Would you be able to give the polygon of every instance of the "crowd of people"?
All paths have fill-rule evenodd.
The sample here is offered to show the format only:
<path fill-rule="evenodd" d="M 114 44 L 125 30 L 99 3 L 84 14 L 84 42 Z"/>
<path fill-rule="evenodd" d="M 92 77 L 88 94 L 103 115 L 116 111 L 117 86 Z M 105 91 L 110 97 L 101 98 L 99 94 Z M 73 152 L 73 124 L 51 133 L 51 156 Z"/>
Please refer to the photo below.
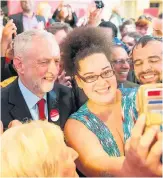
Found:
<path fill-rule="evenodd" d="M 0 172 L 1 177 L 104 177 L 115 176 L 143 177 L 162 176 L 162 124 L 162 120 L 152 125 L 146 129 L 146 122 L 148 114 L 141 111 L 138 100 L 138 93 L 142 91 L 142 86 L 158 86 L 162 88 L 162 56 L 163 52 L 162 45 L 163 41 L 162 16 L 154 17 L 143 15 L 136 19 L 124 19 L 114 10 L 108 22 L 102 18 L 103 4 L 99 4 L 95 1 L 90 11 L 79 19 L 70 4 L 61 2 L 53 14 L 51 10 L 51 6 L 45 2 L 39 4 L 36 14 L 34 10 L 34 0 L 28 0 L 20 1 L 22 12 L 8 17 L 3 15 L 3 28 L 1 36 L 1 118 L 0 126 L 1 154 L 2 162 Z M 118 16 L 119 25 L 114 21 Z M 156 120 L 153 114 L 152 119 Z"/>

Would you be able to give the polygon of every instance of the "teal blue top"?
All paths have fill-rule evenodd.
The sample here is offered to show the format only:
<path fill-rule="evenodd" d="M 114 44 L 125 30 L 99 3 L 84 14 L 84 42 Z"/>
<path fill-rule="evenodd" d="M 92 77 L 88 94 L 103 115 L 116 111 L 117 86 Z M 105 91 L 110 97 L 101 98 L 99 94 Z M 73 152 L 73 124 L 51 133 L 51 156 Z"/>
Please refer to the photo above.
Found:
<path fill-rule="evenodd" d="M 100 142 L 103 148 L 109 156 L 119 157 L 120 156 L 120 152 L 115 140 L 112 134 L 107 126 L 97 117 L 88 109 L 87 104 L 86 102 L 84 105 L 79 108 L 79 110 L 71 115 L 70 118 L 77 120 L 81 122 L 90 130 L 96 135 Z M 126 143 L 126 140 L 130 137 L 131 133 L 131 129 L 133 128 L 135 121 L 137 118 L 138 114 L 136 110 L 136 105 L 135 101 L 136 99 L 136 95 L 138 88 L 124 88 L 120 89 L 122 93 L 122 99 L 121 104 L 122 102 L 122 107 L 124 115 L 123 126 L 124 136 L 124 140 Z"/>

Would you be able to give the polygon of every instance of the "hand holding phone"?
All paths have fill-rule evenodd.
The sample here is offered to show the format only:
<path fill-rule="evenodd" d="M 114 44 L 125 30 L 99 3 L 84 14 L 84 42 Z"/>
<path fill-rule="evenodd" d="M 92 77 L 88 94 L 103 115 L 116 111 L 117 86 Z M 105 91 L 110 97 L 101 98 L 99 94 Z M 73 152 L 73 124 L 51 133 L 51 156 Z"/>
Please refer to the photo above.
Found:
<path fill-rule="evenodd" d="M 140 86 L 139 90 L 138 91 L 137 99 L 138 103 L 138 110 L 139 114 L 143 113 L 147 116 L 146 125 L 148 127 L 152 126 L 153 125 L 159 125 L 163 124 L 163 88 L 161 83 L 159 84 L 147 84 Z"/>
<path fill-rule="evenodd" d="M 16 33 L 17 29 L 14 23 L 13 24 L 13 20 L 8 18 L 9 21 L 7 23 L 4 27 L 2 32 L 1 47 L 1 55 L 2 57 L 6 56 L 7 49 L 9 49 L 12 43 L 13 38 L 16 36 L 17 32 Z"/>
<path fill-rule="evenodd" d="M 6 17 L 7 21 L 7 23 L 4 27 L 2 34 L 2 38 L 6 40 L 6 41 L 10 41 L 9 44 L 11 42 L 14 37 L 15 37 L 17 33 L 17 29 L 14 23 L 13 24 L 13 19 L 8 19 L 10 18 Z"/>

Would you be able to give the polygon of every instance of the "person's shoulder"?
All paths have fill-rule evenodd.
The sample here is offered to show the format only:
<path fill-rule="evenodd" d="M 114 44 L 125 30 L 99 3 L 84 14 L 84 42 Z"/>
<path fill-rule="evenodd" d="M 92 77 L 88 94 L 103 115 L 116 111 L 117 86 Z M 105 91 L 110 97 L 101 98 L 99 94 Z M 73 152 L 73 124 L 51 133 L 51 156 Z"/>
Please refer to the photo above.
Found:
<path fill-rule="evenodd" d="M 0 81 L 0 86 L 3 88 L 7 86 L 12 83 L 12 82 L 16 80 L 17 76 L 14 76 L 10 77 L 6 79 L 1 82 Z"/>
<path fill-rule="evenodd" d="M 86 103 L 82 105 L 77 111 L 70 115 L 66 123 L 66 125 L 71 125 L 69 126 L 73 128 L 75 125 L 72 126 L 71 124 L 73 123 L 78 125 L 79 127 L 84 124 L 85 125 L 87 125 L 88 116 L 87 112 L 88 114 L 88 112 L 87 108 Z"/>
<path fill-rule="evenodd" d="M 4 97 L 8 96 L 9 92 L 14 90 L 15 84 L 16 86 L 16 81 L 14 81 L 5 87 L 1 88 L 1 98 L 6 98 Z"/>
<path fill-rule="evenodd" d="M 4 106 L 5 107 L 8 105 L 10 92 L 14 90 L 14 86 L 12 82 L 11 84 L 10 84 L 7 86 L 3 88 L 1 88 L 1 104 L 2 110 Z"/>
<path fill-rule="evenodd" d="M 38 20 L 43 20 L 45 23 L 45 18 L 44 17 L 39 15 L 35 15 L 35 16 L 37 19 Z"/>
<path fill-rule="evenodd" d="M 77 111 L 72 114 L 71 114 L 69 118 L 75 119 L 79 120 L 81 116 L 82 117 L 85 117 L 86 116 L 88 112 L 87 108 L 86 103 L 82 105 Z"/>
<path fill-rule="evenodd" d="M 43 16 L 39 15 L 36 14 L 35 16 L 41 18 L 45 18 Z"/>
<path fill-rule="evenodd" d="M 134 87 L 138 87 L 140 86 L 136 83 L 130 81 L 126 81 L 125 83 L 124 81 L 124 85 L 128 85 L 126 86 L 133 88 Z"/>
<path fill-rule="evenodd" d="M 13 14 L 8 17 L 12 18 L 16 18 L 22 16 L 22 12 L 14 14 Z"/>

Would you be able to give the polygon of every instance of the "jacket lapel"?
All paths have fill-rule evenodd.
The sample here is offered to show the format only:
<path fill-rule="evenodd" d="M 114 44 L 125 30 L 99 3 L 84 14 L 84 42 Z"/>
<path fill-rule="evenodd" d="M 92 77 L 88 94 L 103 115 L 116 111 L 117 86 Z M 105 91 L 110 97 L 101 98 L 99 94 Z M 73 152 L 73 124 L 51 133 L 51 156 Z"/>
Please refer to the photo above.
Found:
<path fill-rule="evenodd" d="M 20 32 L 21 34 L 24 30 L 23 23 L 23 13 L 20 13 L 19 19 L 20 18 L 19 20 L 20 24 Z"/>
<path fill-rule="evenodd" d="M 10 113 L 14 120 L 15 119 L 16 119 L 20 121 L 24 121 L 24 122 L 28 120 L 31 120 L 32 118 L 32 117 L 29 110 L 27 105 L 21 92 L 18 84 L 18 79 L 16 79 L 13 83 L 13 87 L 11 91 L 10 89 L 9 96 L 9 103 L 13 105 L 12 110 L 11 108 Z"/>

